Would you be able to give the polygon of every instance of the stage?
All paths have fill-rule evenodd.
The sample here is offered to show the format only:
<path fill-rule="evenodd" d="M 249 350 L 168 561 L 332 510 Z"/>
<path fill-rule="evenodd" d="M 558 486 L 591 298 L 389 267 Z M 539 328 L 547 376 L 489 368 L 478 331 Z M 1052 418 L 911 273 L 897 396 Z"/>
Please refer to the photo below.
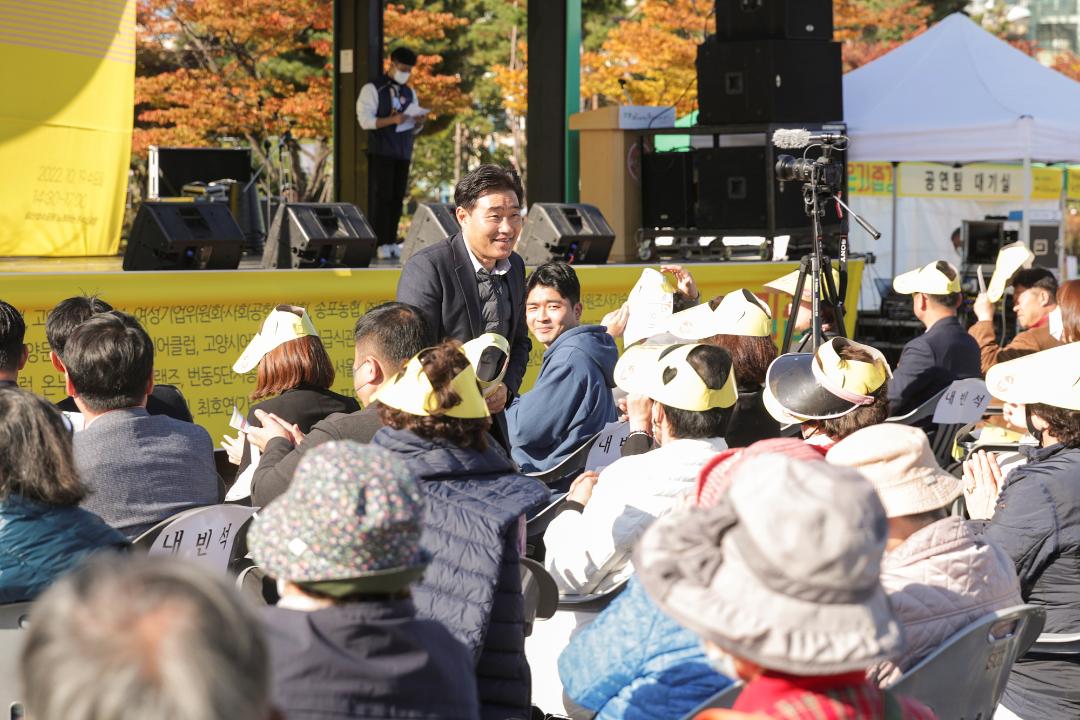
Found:
<path fill-rule="evenodd" d="M 21 310 L 26 320 L 30 360 L 20 376 L 20 385 L 57 402 L 65 396 L 63 378 L 51 366 L 44 328 L 47 312 L 60 300 L 80 293 L 97 294 L 117 308 L 137 316 L 156 343 L 155 382 L 177 385 L 186 396 L 197 422 L 209 430 L 216 443 L 228 429 L 228 420 L 234 405 L 246 412 L 248 396 L 255 386 L 255 372 L 237 376 L 230 368 L 271 308 L 284 302 L 308 308 L 337 370 L 334 390 L 352 396 L 353 325 L 369 308 L 394 299 L 400 266 L 386 262 L 364 269 L 318 270 L 261 270 L 255 261 L 243 262 L 237 271 L 122 272 L 119 256 L 78 258 L 0 258 L 0 298 Z M 796 268 L 798 263 L 738 262 L 687 264 L 705 299 L 743 287 L 758 293 L 771 307 L 775 319 L 782 315 L 790 298 L 765 289 L 762 284 Z M 583 322 L 595 323 L 626 300 L 644 265 L 576 266 L 583 293 Z M 849 262 L 848 308 L 856 308 L 864 263 L 860 259 Z M 542 359 L 543 347 L 535 343 L 523 389 L 531 385 Z M 784 321 L 774 319 L 774 337 L 782 337 Z M 855 312 L 847 318 L 849 333 L 854 330 Z"/>

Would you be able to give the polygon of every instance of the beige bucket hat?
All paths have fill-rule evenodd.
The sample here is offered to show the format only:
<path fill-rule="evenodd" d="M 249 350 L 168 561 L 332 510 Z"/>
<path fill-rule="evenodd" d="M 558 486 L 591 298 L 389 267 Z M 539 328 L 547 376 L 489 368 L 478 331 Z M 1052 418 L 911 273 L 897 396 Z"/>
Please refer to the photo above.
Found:
<path fill-rule="evenodd" d="M 858 430 L 832 447 L 825 457 L 831 463 L 856 469 L 871 482 L 878 494 L 889 518 L 920 514 L 948 506 L 962 493 L 962 485 L 960 479 L 944 471 L 936 461 L 925 432 L 917 428 L 896 423 L 883 423 Z"/>
<path fill-rule="evenodd" d="M 646 591 L 662 610 L 706 640 L 768 669 L 804 676 L 843 673 L 865 669 L 894 654 L 902 645 L 902 632 L 878 577 L 887 534 L 886 514 L 872 486 L 857 471 L 824 463 L 809 463 L 778 455 L 764 455 L 736 470 L 728 493 L 712 508 L 687 508 L 660 518 L 645 532 L 634 554 L 634 563 Z"/>

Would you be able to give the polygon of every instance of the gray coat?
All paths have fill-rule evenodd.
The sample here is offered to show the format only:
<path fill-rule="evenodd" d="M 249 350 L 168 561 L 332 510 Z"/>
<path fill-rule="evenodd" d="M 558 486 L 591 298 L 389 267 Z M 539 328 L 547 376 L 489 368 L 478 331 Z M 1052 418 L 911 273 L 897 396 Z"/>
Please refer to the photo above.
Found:
<path fill-rule="evenodd" d="M 189 508 L 216 504 L 222 500 L 223 484 L 214 464 L 212 440 L 206 430 L 199 426 L 179 421 L 164 415 L 150 415 L 143 407 L 109 411 L 74 436 L 75 462 L 81 477 L 92 493 L 80 504 L 132 539 L 157 523 Z"/>

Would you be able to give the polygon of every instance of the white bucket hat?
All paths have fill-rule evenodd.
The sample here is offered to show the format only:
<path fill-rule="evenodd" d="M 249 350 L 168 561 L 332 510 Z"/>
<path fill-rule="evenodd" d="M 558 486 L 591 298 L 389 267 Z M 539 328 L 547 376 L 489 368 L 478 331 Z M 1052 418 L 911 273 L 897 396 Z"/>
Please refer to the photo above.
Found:
<path fill-rule="evenodd" d="M 308 336 L 318 336 L 318 332 L 309 316 L 302 307 L 287 305 L 278 305 L 265 319 L 260 330 L 252 339 L 232 368 L 235 373 L 247 373 L 256 367 L 265 355 L 286 342 Z"/>
<path fill-rule="evenodd" d="M 871 482 L 878 494 L 889 518 L 920 514 L 946 507 L 962 493 L 962 487 L 960 479 L 944 471 L 937 462 L 931 449 L 925 432 L 917 428 L 896 423 L 882 423 L 858 430 L 832 447 L 825 457 L 831 463 L 856 469 Z"/>
<path fill-rule="evenodd" d="M 672 335 L 687 340 L 699 340 L 720 334 L 753 337 L 764 337 L 772 334 L 772 317 L 768 306 L 747 289 L 739 289 L 726 294 L 715 307 L 710 303 L 704 303 L 672 315 L 669 328 Z"/>
<path fill-rule="evenodd" d="M 736 469 L 729 492 L 712 508 L 688 508 L 662 517 L 646 530 L 633 556 L 644 589 L 662 610 L 706 640 L 768 669 L 804 676 L 837 674 L 865 669 L 893 655 L 902 645 L 902 632 L 878 577 L 887 535 L 886 514 L 872 486 L 857 471 L 821 463 L 808 463 L 777 455 L 764 455 Z"/>
<path fill-rule="evenodd" d="M 959 274 L 955 267 L 946 261 L 936 261 L 897 276 L 893 280 L 894 291 L 905 294 L 921 293 L 935 295 L 946 295 L 961 292 L 961 286 Z M 952 279 L 940 269 L 938 265 L 946 265 L 952 272 Z"/>

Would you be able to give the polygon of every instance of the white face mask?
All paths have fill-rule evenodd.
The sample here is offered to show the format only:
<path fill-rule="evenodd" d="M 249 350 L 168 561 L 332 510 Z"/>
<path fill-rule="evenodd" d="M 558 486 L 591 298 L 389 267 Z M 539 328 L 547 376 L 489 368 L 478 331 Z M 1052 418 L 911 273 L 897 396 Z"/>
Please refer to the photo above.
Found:
<path fill-rule="evenodd" d="M 398 70 L 394 70 L 392 77 L 396 83 L 404 85 L 408 80 L 412 72 L 405 72 Z"/>

